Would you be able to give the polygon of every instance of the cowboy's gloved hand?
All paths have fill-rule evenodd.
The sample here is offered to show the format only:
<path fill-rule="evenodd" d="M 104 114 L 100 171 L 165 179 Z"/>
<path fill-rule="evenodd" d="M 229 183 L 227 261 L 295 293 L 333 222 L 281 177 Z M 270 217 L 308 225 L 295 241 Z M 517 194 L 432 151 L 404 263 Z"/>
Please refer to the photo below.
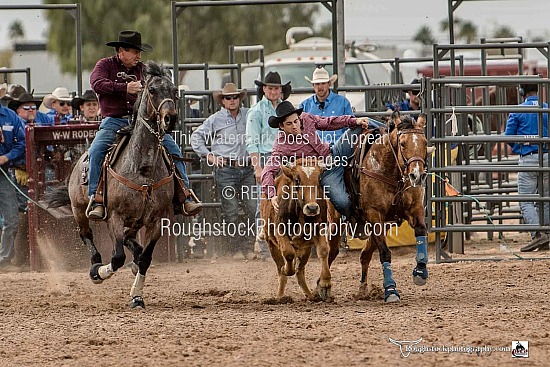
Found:
<path fill-rule="evenodd" d="M 15 172 L 15 176 L 18 184 L 22 186 L 27 186 L 29 176 L 28 172 L 24 170 L 19 168 L 15 168 L 14 170 Z"/>

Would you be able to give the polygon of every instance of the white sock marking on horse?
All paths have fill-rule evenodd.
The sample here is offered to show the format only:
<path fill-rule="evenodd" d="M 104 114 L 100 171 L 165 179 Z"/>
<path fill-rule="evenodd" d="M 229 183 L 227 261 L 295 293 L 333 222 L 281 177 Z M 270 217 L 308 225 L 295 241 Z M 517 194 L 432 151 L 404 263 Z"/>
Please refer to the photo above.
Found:
<path fill-rule="evenodd" d="M 132 284 L 130 295 L 132 298 L 136 296 L 142 296 L 143 288 L 144 288 L 145 276 L 138 273 L 135 278 L 133 285 Z"/>
<path fill-rule="evenodd" d="M 99 276 L 104 280 L 110 278 L 114 273 L 110 262 L 109 264 L 99 267 L 98 272 Z"/>
<path fill-rule="evenodd" d="M 302 167 L 302 171 L 306 174 L 307 178 L 310 178 L 311 174 L 314 172 L 315 168 L 316 167 Z"/>

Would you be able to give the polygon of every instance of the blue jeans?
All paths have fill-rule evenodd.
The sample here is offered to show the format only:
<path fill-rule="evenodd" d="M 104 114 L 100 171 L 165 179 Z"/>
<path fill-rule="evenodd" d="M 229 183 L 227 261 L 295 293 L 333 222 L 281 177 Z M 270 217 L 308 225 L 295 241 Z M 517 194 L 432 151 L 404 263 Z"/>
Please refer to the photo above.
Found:
<path fill-rule="evenodd" d="M 109 146 L 115 141 L 116 132 L 120 129 L 128 125 L 128 119 L 107 117 L 101 123 L 99 131 L 97 132 L 89 150 L 89 178 L 88 195 L 90 196 L 96 193 L 98 183 L 101 170 L 101 166 L 108 150 Z M 181 158 L 182 154 L 180 149 L 170 134 L 165 134 L 163 141 L 163 145 L 169 154 L 177 156 Z M 189 182 L 186 171 L 185 165 L 180 161 L 174 161 L 175 165 L 182 176 L 186 186 L 189 187 Z"/>
<path fill-rule="evenodd" d="M 17 233 L 19 221 L 18 212 L 18 202 L 15 188 L 13 187 L 10 179 L 5 176 L 8 175 L 7 168 L 1 167 L 3 171 L 0 171 L 0 214 L 3 218 L 3 224 L 2 233 L 0 241 L 0 261 L 7 261 L 13 256 L 14 244 L 14 240 Z"/>
<path fill-rule="evenodd" d="M 541 173 L 539 172 L 518 172 L 518 194 L 522 195 L 527 194 L 538 194 L 542 193 L 544 197 L 550 197 L 550 174 L 547 172 Z M 550 205 L 548 201 L 537 205 L 533 202 L 521 202 L 519 203 L 524 220 L 526 224 L 530 224 L 539 225 L 539 215 L 538 210 L 543 203 L 545 225 L 550 224 Z M 524 167 L 539 167 L 539 154 L 534 154 L 520 157 L 519 161 L 519 166 Z M 543 163 L 545 167 L 548 167 L 548 153 L 544 153 Z M 538 178 L 542 173 L 543 188 L 539 187 Z M 537 231 L 535 231 L 530 233 L 534 237 Z"/>
<path fill-rule="evenodd" d="M 238 226 L 239 220 L 239 201 L 242 206 L 245 215 L 246 225 L 240 228 L 244 229 L 251 225 L 255 225 L 255 217 L 257 202 L 253 191 L 256 185 L 255 175 L 252 166 L 241 168 L 226 167 L 216 168 L 214 174 L 218 195 L 220 199 L 222 216 L 226 223 L 233 226 Z M 243 251 L 252 250 L 252 246 L 254 242 L 255 236 L 251 235 L 247 231 L 243 237 L 240 232 L 234 237 L 229 235 L 229 251 Z"/>
<path fill-rule="evenodd" d="M 351 215 L 351 202 L 344 180 L 344 172 L 346 167 L 353 152 L 352 143 L 358 139 L 357 135 L 361 133 L 361 127 L 349 129 L 336 141 L 331 150 L 334 163 L 326 168 L 321 177 L 320 182 L 336 210 L 348 220 Z"/>

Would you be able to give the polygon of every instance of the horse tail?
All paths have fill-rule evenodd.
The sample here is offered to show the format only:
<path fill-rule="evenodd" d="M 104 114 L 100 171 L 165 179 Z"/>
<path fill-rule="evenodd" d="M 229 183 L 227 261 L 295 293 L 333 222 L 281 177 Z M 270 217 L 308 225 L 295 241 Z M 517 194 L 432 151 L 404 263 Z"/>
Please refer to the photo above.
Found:
<path fill-rule="evenodd" d="M 72 204 L 69 196 L 68 185 L 63 185 L 46 191 L 44 195 L 44 199 L 48 206 L 48 208 L 55 208 L 60 207 Z"/>

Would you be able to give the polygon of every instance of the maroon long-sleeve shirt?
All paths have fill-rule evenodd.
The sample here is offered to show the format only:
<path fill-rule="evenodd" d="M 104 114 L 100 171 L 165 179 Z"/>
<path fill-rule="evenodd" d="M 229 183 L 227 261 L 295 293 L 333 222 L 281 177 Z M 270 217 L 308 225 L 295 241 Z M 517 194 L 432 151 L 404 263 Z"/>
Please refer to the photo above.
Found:
<path fill-rule="evenodd" d="M 132 82 L 129 79 L 125 80 L 121 76 L 117 76 L 118 73 L 123 72 L 129 75 L 134 75 L 139 82 L 144 76 L 145 65 L 141 62 L 131 69 L 126 68 L 117 55 L 110 57 L 101 59 L 96 64 L 90 76 L 90 83 L 92 88 L 98 96 L 102 116 L 107 117 L 120 117 L 132 114 L 137 95 L 127 93 L 127 83 Z"/>
<path fill-rule="evenodd" d="M 282 130 L 279 131 L 274 143 L 273 150 L 265 165 L 261 176 L 262 192 L 267 194 L 268 198 L 272 198 L 276 194 L 275 183 L 275 178 L 278 172 L 282 159 L 289 157 L 301 158 L 308 157 L 319 157 L 326 158 L 330 153 L 329 142 L 323 142 L 319 137 L 316 130 L 337 130 L 346 127 L 357 127 L 357 121 L 355 117 L 346 115 L 344 116 L 322 117 L 306 113 L 303 113 L 299 116 L 302 123 L 302 134 L 298 136 L 288 135 Z"/>

